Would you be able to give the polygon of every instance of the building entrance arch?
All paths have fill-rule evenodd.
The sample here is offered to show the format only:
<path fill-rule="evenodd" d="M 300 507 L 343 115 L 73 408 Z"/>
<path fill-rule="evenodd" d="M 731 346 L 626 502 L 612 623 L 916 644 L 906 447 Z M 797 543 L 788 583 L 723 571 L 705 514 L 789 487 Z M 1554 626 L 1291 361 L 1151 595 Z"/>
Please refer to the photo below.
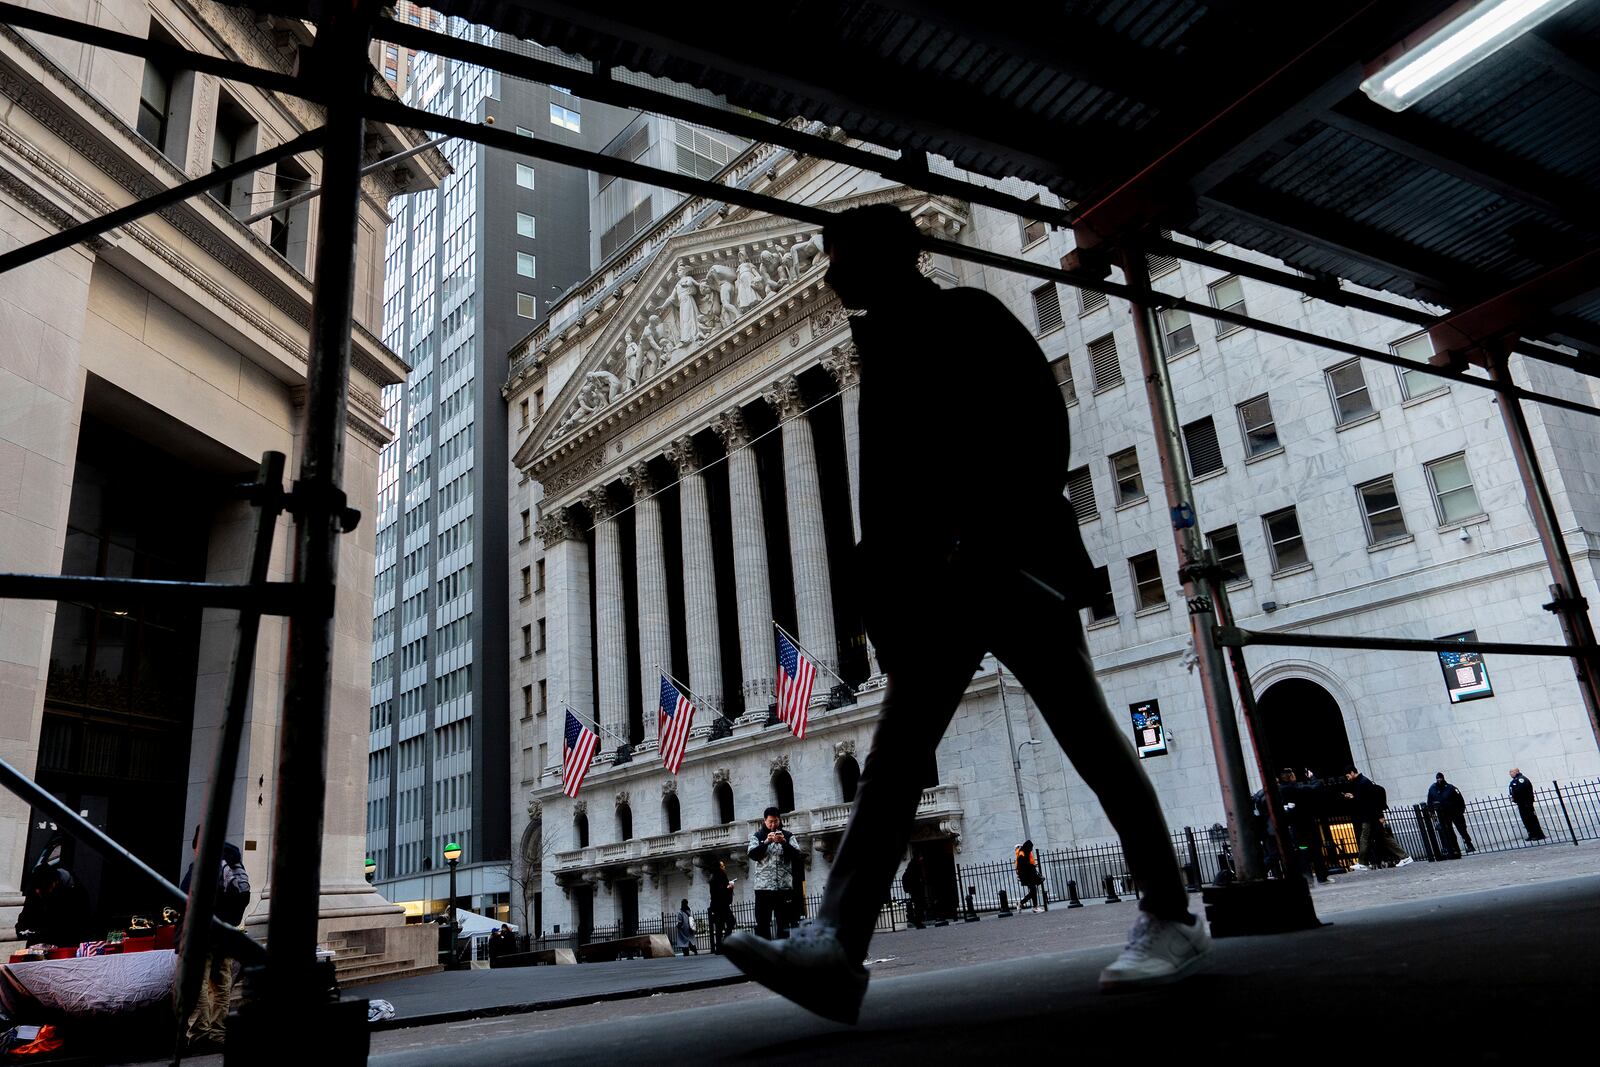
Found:
<path fill-rule="evenodd" d="M 1270 769 L 1293 768 L 1302 778 L 1308 768 L 1320 779 L 1340 774 L 1355 763 L 1350 740 L 1339 704 L 1328 690 L 1312 679 L 1292 677 L 1273 682 L 1257 699 L 1258 715 Z"/>

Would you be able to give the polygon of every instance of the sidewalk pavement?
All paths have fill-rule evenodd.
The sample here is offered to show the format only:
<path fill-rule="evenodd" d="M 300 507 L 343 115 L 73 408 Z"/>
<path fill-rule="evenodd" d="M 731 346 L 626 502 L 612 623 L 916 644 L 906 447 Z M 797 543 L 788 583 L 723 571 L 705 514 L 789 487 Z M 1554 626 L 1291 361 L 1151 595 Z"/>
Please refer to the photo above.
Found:
<path fill-rule="evenodd" d="M 827 1059 L 854 1064 L 963 1063 L 1003 1057 L 1075 1057 L 1104 1051 L 1137 1062 L 1309 1062 L 1348 1057 L 1479 1063 L 1537 1062 L 1542 1055 L 1585 1058 L 1600 979 L 1593 952 L 1600 943 L 1600 874 L 1348 909 L 1317 931 L 1218 941 L 1209 971 L 1177 986 L 1122 996 L 1099 995 L 1095 978 L 1117 949 L 1101 946 L 898 974 L 875 971 L 858 1027 L 827 1023 L 757 987 L 692 993 L 635 1006 L 619 1004 L 565 1012 L 566 1024 L 511 1034 L 490 1023 L 374 1035 L 374 1067 L 498 1067 L 623 1062 L 645 1056 L 659 1063 L 813 1064 Z M 671 1011 L 666 1002 L 691 1003 L 701 997 L 717 1000 Z M 409 1048 L 385 1053 L 386 1043 L 403 1037 Z M 500 1020 L 511 1027 L 540 1018 Z"/>
<path fill-rule="evenodd" d="M 351 998 L 388 1000 L 395 1006 L 397 1018 L 374 1029 L 426 1026 L 687 991 L 747 981 L 720 956 L 704 955 L 657 960 L 451 972 L 356 987 L 346 993 Z M 1054 902 L 1048 914 L 1021 913 L 1007 920 L 985 913 L 982 922 L 877 935 L 871 947 L 876 976 L 938 970 L 1032 954 L 1120 946 L 1137 907 L 1131 900 L 1115 905 L 1091 902 L 1079 910 Z M 1315 889 L 1313 897 L 1319 915 L 1325 922 L 1349 911 L 1408 901 L 1434 902 L 1447 895 L 1540 882 L 1600 872 L 1600 842 L 1576 847 L 1564 844 L 1435 863 L 1414 863 L 1404 868 L 1349 873 Z"/>

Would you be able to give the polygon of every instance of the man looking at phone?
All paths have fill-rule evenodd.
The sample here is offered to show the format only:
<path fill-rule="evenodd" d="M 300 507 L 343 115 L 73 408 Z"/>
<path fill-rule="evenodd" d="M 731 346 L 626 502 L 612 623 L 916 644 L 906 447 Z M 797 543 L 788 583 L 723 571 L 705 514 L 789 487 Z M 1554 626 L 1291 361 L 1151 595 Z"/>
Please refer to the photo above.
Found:
<path fill-rule="evenodd" d="M 795 835 L 782 827 L 781 815 L 777 807 L 767 807 L 762 823 L 753 833 L 748 849 L 753 871 L 752 878 L 756 919 L 755 926 L 761 937 L 768 940 L 787 937 L 788 928 L 792 925 L 791 904 L 794 862 L 799 856 Z M 771 929 L 776 916 L 776 933 Z"/>

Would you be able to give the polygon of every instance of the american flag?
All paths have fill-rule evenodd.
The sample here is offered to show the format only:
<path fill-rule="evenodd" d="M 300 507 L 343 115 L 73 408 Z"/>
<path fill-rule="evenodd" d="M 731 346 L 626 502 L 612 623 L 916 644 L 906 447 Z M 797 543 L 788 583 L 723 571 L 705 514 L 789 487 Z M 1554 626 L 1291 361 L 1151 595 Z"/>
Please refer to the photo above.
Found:
<path fill-rule="evenodd" d="M 661 681 L 661 692 L 658 737 L 663 766 L 676 775 L 681 767 L 687 738 L 695 711 L 693 703 L 663 674 Z"/>
<path fill-rule="evenodd" d="M 591 763 L 598 740 L 598 735 L 583 725 L 574 713 L 569 710 L 566 715 L 563 749 L 563 793 L 569 797 L 576 797 Z"/>
<path fill-rule="evenodd" d="M 811 699 L 816 671 L 815 665 L 787 636 L 781 628 L 777 628 L 776 641 L 779 668 L 776 682 L 777 713 L 780 720 L 789 725 L 797 738 L 804 739 L 807 723 L 808 706 Z"/>

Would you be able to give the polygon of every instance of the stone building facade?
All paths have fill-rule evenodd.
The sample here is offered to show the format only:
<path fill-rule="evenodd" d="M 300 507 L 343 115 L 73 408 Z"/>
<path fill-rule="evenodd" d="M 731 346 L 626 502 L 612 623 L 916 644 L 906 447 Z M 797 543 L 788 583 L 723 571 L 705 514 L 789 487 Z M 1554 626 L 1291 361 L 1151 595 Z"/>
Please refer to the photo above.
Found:
<path fill-rule="evenodd" d="M 511 772 L 527 795 L 514 824 L 528 924 L 548 932 L 624 927 L 689 900 L 703 907 L 707 866 L 728 859 L 745 898 L 742 842 L 769 803 L 808 844 L 807 893 L 820 893 L 870 739 L 883 685 L 860 622 L 864 580 L 851 571 L 857 436 L 849 320 L 821 281 L 825 265 L 813 228 L 695 199 L 658 223 L 513 352 L 506 399 L 551 398 L 511 450 L 511 511 L 531 515 L 535 532 L 513 548 L 513 610 L 539 635 L 534 656 L 513 663 L 512 691 L 523 690 Z M 1491 394 L 1176 315 L 1163 316 L 1202 528 L 1239 575 L 1230 588 L 1245 627 L 1557 642 L 1543 562 Z M 1104 588 L 1084 621 L 1112 709 L 1158 700 L 1168 748 L 1145 761 L 1173 825 L 1211 826 L 1223 812 L 1128 308 L 1098 295 L 959 261 L 925 256 L 922 268 L 938 282 L 987 288 L 1033 328 L 1071 408 L 1074 467 L 1069 492 Z M 1433 655 L 1252 649 L 1248 659 L 1275 749 L 1329 774 L 1352 762 L 1388 786 L 1391 799 L 1419 798 L 1440 768 L 1470 794 L 1500 792 L 1509 760 L 1545 779 L 1596 774 L 1600 760 L 1567 664 L 1491 657 L 1493 698 L 1451 704 Z M 1098 843 L 1114 836 L 1095 799 L 1053 743 L 1022 689 L 990 659 L 975 677 L 927 775 L 913 840 L 935 881 L 953 889 L 956 864 L 1005 860 L 1025 829 L 1045 848 Z M 1010 215 L 901 188 L 851 169 L 758 146 L 736 160 L 723 180 L 830 209 L 886 200 L 943 237 L 1054 265 L 1071 239 Z M 1157 288 L 1376 347 L 1416 347 L 1405 325 L 1173 260 L 1152 262 Z M 1573 553 L 1591 577 L 1597 513 L 1582 469 L 1598 455 L 1596 425 L 1531 411 Z M 771 721 L 774 618 L 824 663 L 805 740 Z M 662 770 L 654 739 L 659 670 L 686 683 L 700 705 L 680 775 Z M 600 754 L 575 802 L 561 794 L 562 727 L 568 710 L 601 728 Z M 1518 367 L 1535 388 L 1587 398 L 1590 383 L 1559 369 Z M 963 432 L 961 382 L 951 382 L 949 410 L 927 413 L 929 433 Z M 952 485 L 944 507 L 1006 508 L 979 485 Z"/>
<path fill-rule="evenodd" d="M 230 492 L 270 449 L 287 453 L 290 472 L 299 465 L 317 199 L 246 225 L 242 218 L 319 180 L 320 156 L 308 153 L 0 277 L 0 312 L 7 341 L 0 356 L 0 570 L 242 581 L 248 564 L 254 513 Z M 190 831 L 203 804 L 236 641 L 233 613 L 97 609 L 92 605 L 9 601 L 0 606 L 0 752 L 176 881 L 189 857 Z M 307 102 L 39 35 L 0 28 L 0 241 L 9 250 L 322 125 L 319 111 Z M 427 946 L 385 941 L 403 917 L 369 888 L 363 877 L 366 732 L 374 539 L 370 514 L 341 544 L 322 869 L 324 930 L 376 929 L 374 951 L 419 958 Z M 404 379 L 405 365 L 380 341 L 383 241 L 389 197 L 438 183 L 446 164 L 431 151 L 363 180 L 344 485 L 353 503 L 376 497 L 378 449 L 390 439 L 379 390 Z M 113 3 L 52 5 L 53 12 L 286 73 L 310 34 L 305 24 L 210 2 L 121 0 Z M 240 844 L 258 889 L 250 923 L 265 921 L 286 620 L 263 619 L 228 837 Z M 17 882 L 50 832 L 8 793 L 0 796 L 0 926 L 21 902 Z M 67 855 L 108 924 L 149 907 L 149 894 L 81 847 Z M 369 125 L 367 156 L 375 161 L 422 142 L 417 131 Z M 277 531 L 270 579 L 290 579 L 292 525 L 286 516 Z"/>

